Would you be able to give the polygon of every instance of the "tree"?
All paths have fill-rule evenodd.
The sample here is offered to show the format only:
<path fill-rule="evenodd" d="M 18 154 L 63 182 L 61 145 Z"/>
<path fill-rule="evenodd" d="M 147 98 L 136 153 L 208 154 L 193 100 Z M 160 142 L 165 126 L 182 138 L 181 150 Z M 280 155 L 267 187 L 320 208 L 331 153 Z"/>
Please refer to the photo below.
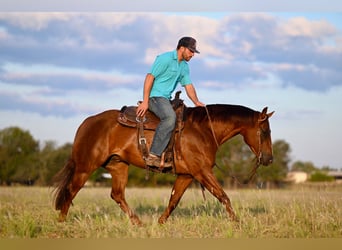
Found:
<path fill-rule="evenodd" d="M 176 178 L 176 176 L 172 174 L 167 174 L 155 173 L 151 171 L 147 172 L 147 170 L 136 167 L 132 165 L 129 166 L 128 186 L 154 187 L 157 186 L 172 186 Z"/>
<path fill-rule="evenodd" d="M 14 182 L 24 183 L 29 184 L 33 184 L 38 177 L 38 171 L 36 168 L 36 163 L 38 158 L 39 148 L 39 142 L 33 139 L 30 133 L 21 129 L 17 127 L 10 127 L 4 129 L 0 131 L 0 184 L 3 185 L 5 184 L 10 185 Z"/>
<path fill-rule="evenodd" d="M 289 155 L 290 151 L 290 145 L 283 140 L 278 140 L 273 143 L 273 163 L 270 165 L 266 167 L 259 168 L 258 173 L 258 180 L 264 182 L 266 182 L 267 187 L 270 187 L 271 184 L 279 184 L 286 178 L 288 171 L 288 165 L 290 161 Z"/>
<path fill-rule="evenodd" d="M 221 168 L 214 168 L 214 172 L 216 176 L 222 185 L 237 185 L 237 181 L 241 183 L 247 182 L 249 178 L 249 174 L 253 167 L 253 160 L 255 157 L 251 151 L 249 147 L 243 140 L 242 136 L 239 135 L 234 137 L 230 140 L 221 145 L 216 155 L 216 159 L 217 167 Z"/>
<path fill-rule="evenodd" d="M 220 170 L 214 169 L 216 176 L 222 184 L 238 186 L 239 182 L 241 184 L 246 183 L 249 181 L 251 170 L 253 169 L 255 162 L 255 156 L 243 140 L 242 136 L 237 136 L 220 146 L 216 159 L 217 165 L 225 170 Z M 282 182 L 286 177 L 288 169 L 290 146 L 283 140 L 273 142 L 273 155 L 274 159 L 272 164 L 266 167 L 260 166 L 257 172 L 257 177 L 253 179 L 251 184 L 257 182 L 266 182 L 267 186 L 269 186 L 274 183 L 277 184 Z"/>
<path fill-rule="evenodd" d="M 33 138 L 29 132 L 16 127 L 11 127 L 0 131 L 0 185 L 10 185 L 13 183 L 44 185 L 50 185 L 53 177 L 64 165 L 67 161 L 71 154 L 72 144 L 67 143 L 58 148 L 54 141 L 46 141 L 40 150 L 39 143 Z M 214 172 L 219 181 L 223 185 L 230 185 L 238 186 L 239 183 L 246 183 L 249 179 L 251 170 L 253 169 L 255 162 L 255 156 L 247 145 L 243 140 L 242 136 L 236 136 L 219 147 L 216 157 L 216 162 L 218 167 L 214 167 Z M 274 159 L 272 164 L 267 167 L 260 167 L 255 178 L 251 184 L 257 182 L 276 183 L 280 183 L 286 176 L 288 169 L 290 146 L 283 140 L 274 142 L 273 147 Z M 150 173 L 149 181 L 145 179 L 146 171 L 130 165 L 128 185 L 133 186 L 137 185 L 139 186 L 172 185 L 175 179 L 175 175 L 167 175 Z M 297 162 L 291 167 L 294 169 L 307 169 L 311 170 L 314 167 L 308 163 Z M 107 171 L 100 168 L 89 179 L 93 181 L 104 181 L 101 174 Z"/>
<path fill-rule="evenodd" d="M 71 154 L 72 144 L 67 143 L 57 149 L 55 141 L 46 141 L 44 147 L 40 152 L 39 171 L 40 169 L 39 175 L 38 184 L 43 185 L 51 185 L 52 180 L 54 175 L 62 168 L 67 161 Z"/>
<path fill-rule="evenodd" d="M 312 174 L 311 175 L 309 179 L 309 181 L 314 182 L 329 182 L 334 181 L 334 177 L 332 176 L 327 175 L 325 172 L 321 171 L 318 171 Z"/>
<path fill-rule="evenodd" d="M 293 163 L 291 169 L 293 171 L 301 171 L 306 173 L 309 174 L 317 170 L 317 169 L 312 162 L 307 162 L 297 161 Z"/>

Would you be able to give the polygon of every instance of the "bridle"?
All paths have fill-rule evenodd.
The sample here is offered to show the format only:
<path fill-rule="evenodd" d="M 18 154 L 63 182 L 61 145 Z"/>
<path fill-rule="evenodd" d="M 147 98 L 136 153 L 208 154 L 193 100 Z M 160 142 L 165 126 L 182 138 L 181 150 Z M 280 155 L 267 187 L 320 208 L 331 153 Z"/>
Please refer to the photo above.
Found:
<path fill-rule="evenodd" d="M 258 139 L 258 150 L 256 154 L 257 158 L 257 164 L 260 165 L 261 163 L 262 154 L 261 147 L 261 132 L 259 127 L 256 134 L 257 134 Z M 218 143 L 214 130 L 211 118 L 208 110 L 206 105 L 205 108 L 208 118 L 211 129 L 212 134 L 215 141 L 217 147 L 221 146 Z M 263 121 L 262 119 L 261 121 Z"/>
<path fill-rule="evenodd" d="M 261 163 L 262 154 L 261 147 L 261 132 L 259 127 L 257 131 L 258 143 L 258 153 L 256 154 L 257 158 L 257 165 L 260 165 Z"/>
<path fill-rule="evenodd" d="M 256 154 L 257 161 L 256 162 L 253 168 L 250 173 L 250 175 L 246 184 L 248 184 L 254 177 L 258 168 L 261 164 L 262 153 L 261 148 L 261 130 L 259 127 L 256 134 L 258 138 L 258 150 Z M 206 111 L 211 129 L 212 134 L 216 144 L 216 145 L 218 149 L 220 145 L 218 143 L 214 130 L 211 118 L 208 111 L 207 106 L 204 106 Z M 239 184 L 241 184 L 237 178 L 235 176 L 231 175 L 229 176 L 236 180 Z M 214 164 L 214 166 L 218 167 L 222 172 L 223 170 L 223 169 L 217 165 L 216 161 Z"/>

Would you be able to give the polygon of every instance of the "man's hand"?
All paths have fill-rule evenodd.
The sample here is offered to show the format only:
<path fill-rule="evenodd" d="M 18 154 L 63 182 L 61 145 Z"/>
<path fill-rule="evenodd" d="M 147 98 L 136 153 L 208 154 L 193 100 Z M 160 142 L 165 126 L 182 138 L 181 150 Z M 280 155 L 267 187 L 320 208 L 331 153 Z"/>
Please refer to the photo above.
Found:
<path fill-rule="evenodd" d="M 137 108 L 136 113 L 136 115 L 139 117 L 143 117 L 148 109 L 148 102 L 142 102 L 142 104 L 141 102 Z"/>
<path fill-rule="evenodd" d="M 199 101 L 197 101 L 196 103 L 195 101 L 195 106 L 198 107 L 202 107 L 207 106 L 205 104 Z"/>
<path fill-rule="evenodd" d="M 192 101 L 196 107 L 203 107 L 206 105 L 204 104 L 198 100 L 198 99 L 195 88 L 194 88 L 193 84 L 187 84 L 186 86 L 185 84 L 185 89 L 188 96 Z"/>

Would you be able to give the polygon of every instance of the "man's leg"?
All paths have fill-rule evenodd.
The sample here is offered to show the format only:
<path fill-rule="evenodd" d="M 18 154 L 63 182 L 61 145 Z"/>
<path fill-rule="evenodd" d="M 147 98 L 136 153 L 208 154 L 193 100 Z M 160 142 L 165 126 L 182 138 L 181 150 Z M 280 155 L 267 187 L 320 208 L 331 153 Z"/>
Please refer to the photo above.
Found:
<path fill-rule="evenodd" d="M 160 122 L 155 132 L 150 151 L 150 153 L 156 156 L 160 157 L 167 146 L 170 140 L 173 131 L 175 127 L 176 115 L 170 102 L 168 99 L 161 97 L 152 97 L 149 101 L 149 108 L 154 114 L 160 118 Z"/>

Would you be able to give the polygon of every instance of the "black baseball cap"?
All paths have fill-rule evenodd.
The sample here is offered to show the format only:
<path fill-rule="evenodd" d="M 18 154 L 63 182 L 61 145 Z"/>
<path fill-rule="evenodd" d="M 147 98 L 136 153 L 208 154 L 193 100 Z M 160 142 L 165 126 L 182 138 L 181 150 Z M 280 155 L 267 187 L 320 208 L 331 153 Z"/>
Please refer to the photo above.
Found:
<path fill-rule="evenodd" d="M 194 38 L 190 37 L 182 37 L 179 41 L 177 47 L 178 48 L 182 46 L 187 48 L 194 53 L 200 53 L 196 48 L 196 40 Z"/>

